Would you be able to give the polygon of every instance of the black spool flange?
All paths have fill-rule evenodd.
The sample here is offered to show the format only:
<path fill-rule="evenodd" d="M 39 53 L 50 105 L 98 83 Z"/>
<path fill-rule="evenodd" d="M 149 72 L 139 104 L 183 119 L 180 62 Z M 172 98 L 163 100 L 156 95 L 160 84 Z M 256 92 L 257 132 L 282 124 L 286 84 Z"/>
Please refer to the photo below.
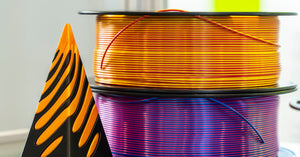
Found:
<path fill-rule="evenodd" d="M 144 12 L 124 11 L 80 11 L 79 14 L 86 15 L 142 15 L 164 16 L 193 16 L 197 15 L 206 16 L 286 16 L 297 15 L 297 13 L 293 12 L 177 12 L 173 11 L 169 12 Z"/>
<path fill-rule="evenodd" d="M 154 88 L 147 88 L 127 86 L 122 86 L 108 85 L 98 84 L 96 85 L 94 81 L 90 79 L 91 88 L 93 92 L 103 94 L 110 94 L 134 96 L 147 97 L 183 97 L 192 98 L 201 97 L 205 98 L 212 97 L 242 97 L 263 96 L 267 96 L 283 94 L 292 92 L 297 90 L 297 85 L 291 82 L 287 82 L 279 83 L 276 85 L 272 86 L 258 87 L 254 88 L 226 89 L 178 89 Z"/>

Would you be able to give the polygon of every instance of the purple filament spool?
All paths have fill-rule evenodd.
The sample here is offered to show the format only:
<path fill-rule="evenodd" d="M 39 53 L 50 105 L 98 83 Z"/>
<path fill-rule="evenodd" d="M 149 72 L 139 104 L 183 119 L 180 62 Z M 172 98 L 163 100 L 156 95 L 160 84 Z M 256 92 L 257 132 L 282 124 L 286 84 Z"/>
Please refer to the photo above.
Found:
<path fill-rule="evenodd" d="M 237 97 L 225 98 L 155 98 L 135 97 L 115 95 L 106 95 L 96 94 L 96 101 L 101 119 L 114 157 L 128 156 L 132 157 L 155 156 L 257 156 L 277 156 L 278 151 L 277 130 L 277 118 L 278 96 Z"/>

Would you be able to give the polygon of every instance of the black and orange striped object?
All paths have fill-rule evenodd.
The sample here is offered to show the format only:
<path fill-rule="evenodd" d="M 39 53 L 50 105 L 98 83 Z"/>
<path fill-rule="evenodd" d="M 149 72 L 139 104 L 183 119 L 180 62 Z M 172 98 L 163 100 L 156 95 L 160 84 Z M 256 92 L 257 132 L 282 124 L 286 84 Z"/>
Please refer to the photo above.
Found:
<path fill-rule="evenodd" d="M 48 156 L 59 157 L 83 157 L 100 156 L 107 157 L 112 156 L 99 116 L 91 90 L 85 72 L 71 28 L 69 24 L 66 24 L 55 55 L 37 110 L 35 116 L 22 156 L 23 157 L 44 157 Z"/>

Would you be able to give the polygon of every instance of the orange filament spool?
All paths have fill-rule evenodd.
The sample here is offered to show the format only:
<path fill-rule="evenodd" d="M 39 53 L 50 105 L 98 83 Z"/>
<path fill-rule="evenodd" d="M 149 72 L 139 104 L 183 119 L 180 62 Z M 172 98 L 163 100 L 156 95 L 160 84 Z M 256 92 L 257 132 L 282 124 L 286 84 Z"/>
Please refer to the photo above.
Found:
<path fill-rule="evenodd" d="M 98 15 L 96 25 L 96 46 L 94 60 L 94 68 L 95 80 L 98 85 L 110 85 L 140 87 L 180 89 L 220 89 L 253 88 L 265 86 L 276 85 L 280 71 L 278 47 L 277 43 L 278 39 L 279 22 L 277 16 L 248 16 L 244 15 L 220 16 L 196 16 L 190 15 L 186 16 L 182 15 L 145 15 L 147 16 L 139 15 Z"/>

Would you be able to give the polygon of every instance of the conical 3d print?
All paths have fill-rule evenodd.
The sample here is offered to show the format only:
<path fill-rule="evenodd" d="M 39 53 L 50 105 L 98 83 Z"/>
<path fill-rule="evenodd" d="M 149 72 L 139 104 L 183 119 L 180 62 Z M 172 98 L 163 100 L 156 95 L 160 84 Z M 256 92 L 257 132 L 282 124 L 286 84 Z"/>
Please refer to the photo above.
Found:
<path fill-rule="evenodd" d="M 22 156 L 23 157 L 90 157 L 94 156 L 101 157 L 112 157 L 111 152 L 101 123 L 94 100 L 91 89 L 87 80 L 84 68 L 82 64 L 78 50 L 70 25 L 66 24 L 51 67 L 48 76 L 34 119 L 32 126 L 30 130 Z"/>

